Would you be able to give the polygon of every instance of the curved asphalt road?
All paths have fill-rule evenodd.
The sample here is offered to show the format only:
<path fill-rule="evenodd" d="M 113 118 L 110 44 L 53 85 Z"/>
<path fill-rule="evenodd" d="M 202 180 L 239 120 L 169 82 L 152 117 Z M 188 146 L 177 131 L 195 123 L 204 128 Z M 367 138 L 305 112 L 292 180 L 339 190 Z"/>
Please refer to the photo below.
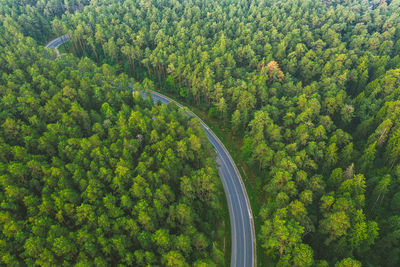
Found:
<path fill-rule="evenodd" d="M 251 267 L 256 266 L 256 242 L 253 217 L 249 200 L 239 172 L 232 158 L 222 143 L 218 138 L 201 119 L 193 113 L 187 110 L 188 114 L 197 118 L 206 132 L 210 141 L 217 153 L 217 162 L 219 165 L 219 172 L 224 188 L 227 199 L 229 209 L 231 226 L 232 244 L 231 267 Z M 184 108 L 181 104 L 163 95 L 153 91 L 150 91 L 154 104 L 159 102 L 166 104 L 173 102 L 180 108 Z M 62 44 L 69 40 L 69 35 L 64 35 L 53 40 L 45 46 L 47 49 L 52 47 L 57 48 Z M 144 92 L 140 92 L 142 96 L 146 96 Z"/>
<path fill-rule="evenodd" d="M 217 162 L 219 165 L 219 172 L 224 188 L 227 199 L 230 215 L 232 239 L 232 244 L 231 267 L 237 267 L 242 266 L 247 267 L 256 266 L 256 252 L 255 247 L 256 243 L 253 218 L 250 203 L 248 199 L 246 191 L 239 172 L 231 156 L 222 143 L 218 138 L 200 118 L 193 113 L 187 110 L 189 116 L 193 116 L 200 120 L 200 122 L 207 134 L 210 142 L 217 152 Z M 185 108 L 182 105 L 171 99 L 154 91 L 151 92 L 154 103 L 161 101 L 161 103 L 166 104 L 173 102 L 181 108 Z"/>
<path fill-rule="evenodd" d="M 66 42 L 70 39 L 68 35 L 64 35 L 62 36 L 61 36 L 49 42 L 45 47 L 46 49 L 53 48 L 57 48 L 61 45 Z"/>

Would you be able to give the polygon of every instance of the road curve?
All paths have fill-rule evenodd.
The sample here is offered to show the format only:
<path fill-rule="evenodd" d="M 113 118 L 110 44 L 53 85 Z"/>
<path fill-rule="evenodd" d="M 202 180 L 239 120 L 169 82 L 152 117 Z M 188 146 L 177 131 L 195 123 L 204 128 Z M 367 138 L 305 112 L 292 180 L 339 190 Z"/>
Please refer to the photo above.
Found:
<path fill-rule="evenodd" d="M 49 42 L 45 47 L 46 49 L 53 48 L 57 48 L 61 45 L 66 42 L 70 39 L 68 35 L 64 35 L 62 36 L 61 36 Z"/>
<path fill-rule="evenodd" d="M 226 148 L 220 140 L 200 118 L 187 108 L 189 115 L 197 118 L 206 132 L 210 141 L 217 153 L 217 160 L 220 177 L 222 181 L 226 196 L 230 215 L 232 243 L 231 263 L 231 267 L 256 267 L 256 241 L 253 216 L 249 200 L 240 173 Z M 184 108 L 184 106 L 173 100 L 161 94 L 154 91 L 150 91 L 154 104 L 159 102 L 166 104 L 173 102 L 180 108 Z M 52 47 L 56 48 L 69 40 L 69 35 L 64 35 L 49 42 L 46 46 L 47 49 Z M 144 96 L 143 92 L 139 92 Z"/>

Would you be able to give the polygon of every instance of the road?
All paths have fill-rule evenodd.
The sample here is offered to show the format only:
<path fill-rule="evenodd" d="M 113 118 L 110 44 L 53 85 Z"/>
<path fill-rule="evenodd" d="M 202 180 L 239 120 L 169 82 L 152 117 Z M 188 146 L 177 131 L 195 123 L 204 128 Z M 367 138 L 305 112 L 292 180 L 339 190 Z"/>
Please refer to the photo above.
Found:
<path fill-rule="evenodd" d="M 208 136 L 210 142 L 217 152 L 217 162 L 219 166 L 219 172 L 224 188 L 227 199 L 229 209 L 231 225 L 232 244 L 231 265 L 233 267 L 247 267 L 256 266 L 256 241 L 254 227 L 254 223 L 250 203 L 243 183 L 239 172 L 233 160 L 221 141 L 219 139 L 207 125 L 197 116 L 188 110 L 191 116 L 197 117 Z M 175 101 L 163 95 L 153 91 L 151 92 L 154 103 L 160 102 L 166 104 L 173 102 L 182 109 L 184 107 Z"/>
<path fill-rule="evenodd" d="M 60 45 L 66 42 L 70 39 L 68 35 L 64 35 L 62 36 L 61 36 L 49 42 L 45 47 L 46 49 L 53 48 L 57 49 Z"/>
<path fill-rule="evenodd" d="M 230 215 L 232 243 L 231 254 L 231 267 L 251 267 L 256 266 L 256 240 L 254 226 L 254 222 L 249 199 L 239 171 L 229 153 L 221 141 L 199 117 L 187 109 L 188 115 L 198 118 L 217 154 L 217 161 L 219 170 L 219 174 L 222 181 L 227 200 Z M 150 91 L 154 104 L 159 102 L 166 104 L 173 102 L 180 108 L 184 108 L 181 104 L 157 92 Z M 68 36 L 64 35 L 48 43 L 45 48 L 56 47 L 69 40 Z M 142 92 L 140 92 L 142 96 L 146 95 Z"/>

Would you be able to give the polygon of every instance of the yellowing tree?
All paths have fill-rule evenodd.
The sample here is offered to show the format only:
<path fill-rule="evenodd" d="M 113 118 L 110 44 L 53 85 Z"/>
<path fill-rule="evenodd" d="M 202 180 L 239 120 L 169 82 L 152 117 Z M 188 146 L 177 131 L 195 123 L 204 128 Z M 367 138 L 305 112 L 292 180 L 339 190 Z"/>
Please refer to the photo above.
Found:
<path fill-rule="evenodd" d="M 279 80 L 277 81 L 282 81 L 284 78 L 285 77 L 283 72 L 281 70 L 278 63 L 275 61 L 270 61 L 267 65 L 267 69 L 269 76 L 270 80 L 272 81 Z"/>

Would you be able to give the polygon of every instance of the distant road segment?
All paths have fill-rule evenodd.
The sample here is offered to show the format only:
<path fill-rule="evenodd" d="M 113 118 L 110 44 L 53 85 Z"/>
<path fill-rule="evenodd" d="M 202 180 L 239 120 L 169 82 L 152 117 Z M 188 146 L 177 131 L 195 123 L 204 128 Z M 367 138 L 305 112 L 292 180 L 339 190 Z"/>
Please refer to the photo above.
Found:
<path fill-rule="evenodd" d="M 53 48 L 57 48 L 62 44 L 66 42 L 70 39 L 68 35 L 64 35 L 62 36 L 61 36 L 49 42 L 45 47 L 46 49 Z"/>

